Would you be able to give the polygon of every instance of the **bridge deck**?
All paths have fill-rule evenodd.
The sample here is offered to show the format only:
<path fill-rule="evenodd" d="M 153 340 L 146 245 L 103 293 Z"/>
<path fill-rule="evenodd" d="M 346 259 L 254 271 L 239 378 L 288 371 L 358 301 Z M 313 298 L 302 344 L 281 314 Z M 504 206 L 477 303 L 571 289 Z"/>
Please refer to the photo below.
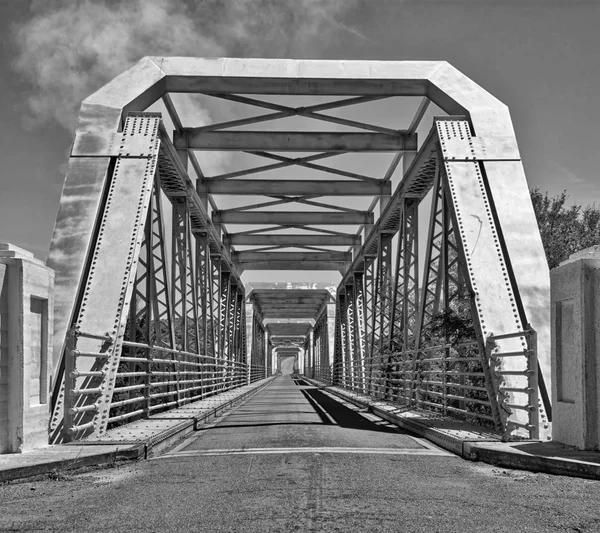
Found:
<path fill-rule="evenodd" d="M 433 446 L 367 413 L 361 413 L 353 406 L 341 403 L 315 387 L 301 380 L 294 380 L 288 375 L 281 375 L 215 427 L 206 431 L 201 431 L 180 446 L 176 452 L 168 455 L 247 454 L 300 453 L 309 451 L 316 453 L 404 453 L 447 454 Z"/>

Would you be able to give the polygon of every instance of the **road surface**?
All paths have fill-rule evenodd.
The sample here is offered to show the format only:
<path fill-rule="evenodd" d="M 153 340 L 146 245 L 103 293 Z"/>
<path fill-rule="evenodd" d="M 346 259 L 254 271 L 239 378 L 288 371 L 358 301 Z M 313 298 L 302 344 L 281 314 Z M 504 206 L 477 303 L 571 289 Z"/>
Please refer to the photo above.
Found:
<path fill-rule="evenodd" d="M 0 486 L 0 531 L 87 531 L 314 532 L 558 532 L 600 531 L 600 482 L 507 470 L 465 461 L 351 406 L 338 402 L 326 393 L 288 375 L 289 365 L 283 365 L 284 375 L 209 428 L 198 431 L 168 453 L 151 460 L 104 469 Z"/>

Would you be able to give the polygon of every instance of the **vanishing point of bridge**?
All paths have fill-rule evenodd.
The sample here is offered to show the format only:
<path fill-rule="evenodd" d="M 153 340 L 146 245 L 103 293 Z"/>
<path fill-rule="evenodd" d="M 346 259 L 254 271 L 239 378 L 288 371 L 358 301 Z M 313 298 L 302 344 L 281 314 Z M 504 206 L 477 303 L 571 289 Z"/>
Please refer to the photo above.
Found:
<path fill-rule="evenodd" d="M 477 425 L 510 439 L 550 437 L 550 332 L 548 271 L 508 108 L 445 62 L 323 61 L 146 57 L 82 103 L 48 261 L 55 274 L 50 389 L 50 443 L 97 440 L 112 430 L 271 376 L 286 357 L 294 357 L 297 374 L 411 409 Z M 221 102 L 223 117 L 197 124 L 185 113 L 191 103 Z M 295 283 L 299 271 L 331 271 L 340 283 Z M 211 155 L 233 151 L 236 168 L 215 166 Z M 290 271 L 290 283 L 269 283 L 269 271 Z M 263 271 L 262 282 L 243 282 L 254 271 Z"/>

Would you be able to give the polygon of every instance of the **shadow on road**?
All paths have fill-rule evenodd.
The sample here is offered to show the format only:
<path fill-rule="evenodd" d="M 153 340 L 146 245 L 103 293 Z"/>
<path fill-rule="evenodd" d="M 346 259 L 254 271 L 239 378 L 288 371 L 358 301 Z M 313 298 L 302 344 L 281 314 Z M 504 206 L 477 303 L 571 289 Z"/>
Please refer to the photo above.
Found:
<path fill-rule="evenodd" d="M 391 427 L 378 425 L 368 420 L 355 411 L 343 405 L 317 389 L 302 389 L 301 392 L 317 412 L 323 423 L 331 425 L 331 421 L 322 411 L 326 412 L 340 427 L 388 433 L 398 433 L 398 429 Z"/>

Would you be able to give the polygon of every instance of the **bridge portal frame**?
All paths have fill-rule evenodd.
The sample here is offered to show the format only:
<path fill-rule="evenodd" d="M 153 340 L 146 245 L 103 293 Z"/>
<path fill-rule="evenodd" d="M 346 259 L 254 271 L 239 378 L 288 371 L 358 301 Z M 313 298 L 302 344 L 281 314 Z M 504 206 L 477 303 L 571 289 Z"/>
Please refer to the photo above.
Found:
<path fill-rule="evenodd" d="M 502 258 L 505 270 L 501 275 L 486 273 L 484 262 L 470 272 L 489 302 L 477 306 L 478 320 L 486 337 L 495 335 L 497 352 L 511 350 L 497 345 L 506 339 L 502 337 L 532 329 L 537 332 L 537 354 L 542 377 L 549 383 L 549 275 L 510 116 L 506 106 L 446 62 L 346 61 L 147 57 L 86 99 L 82 105 L 48 262 L 56 270 L 55 369 L 60 367 L 69 331 L 82 305 L 84 281 L 90 269 L 92 246 L 100 222 L 103 198 L 113 169 L 115 155 L 102 146 L 95 146 L 96 153 L 77 152 L 85 141 L 103 139 L 109 144 L 122 132 L 126 118 L 131 112 L 141 112 L 162 96 L 168 109 L 168 92 L 357 96 L 421 96 L 429 98 L 448 114 L 463 117 L 459 135 L 449 131 L 432 132 L 413 161 L 406 161 L 404 178 L 343 274 L 338 305 L 346 312 L 350 303 L 353 318 L 356 307 L 355 295 L 365 294 L 366 337 L 356 343 L 356 320 L 349 329 L 346 320 L 340 320 L 341 340 L 350 354 L 371 349 L 375 328 L 392 328 L 392 317 L 375 311 L 371 297 L 386 306 L 381 288 L 385 272 L 390 269 L 391 253 L 385 253 L 382 242 L 400 228 L 398 213 L 406 219 L 406 204 L 419 184 L 420 170 L 440 148 L 445 172 L 450 179 L 458 177 L 472 185 L 455 191 L 456 207 L 465 207 L 469 200 L 468 190 L 485 172 L 485 188 L 479 198 L 480 204 L 492 207 L 470 218 L 485 215 L 494 237 L 480 243 L 467 212 L 459 223 L 469 260 L 473 264 L 473 242 L 479 243 L 480 257 L 486 253 Z M 219 227 L 211 222 L 200 204 L 195 206 L 201 214 L 218 272 L 224 267 L 227 286 L 242 287 L 237 268 L 220 238 Z M 365 272 L 364 281 L 358 281 L 359 291 L 355 280 L 360 272 Z M 187 161 L 183 150 L 179 149 L 180 161 Z M 236 313 L 234 306 L 219 313 Z M 229 346 L 229 337 L 221 339 L 223 346 Z M 343 298 L 350 289 L 351 299 Z"/>

